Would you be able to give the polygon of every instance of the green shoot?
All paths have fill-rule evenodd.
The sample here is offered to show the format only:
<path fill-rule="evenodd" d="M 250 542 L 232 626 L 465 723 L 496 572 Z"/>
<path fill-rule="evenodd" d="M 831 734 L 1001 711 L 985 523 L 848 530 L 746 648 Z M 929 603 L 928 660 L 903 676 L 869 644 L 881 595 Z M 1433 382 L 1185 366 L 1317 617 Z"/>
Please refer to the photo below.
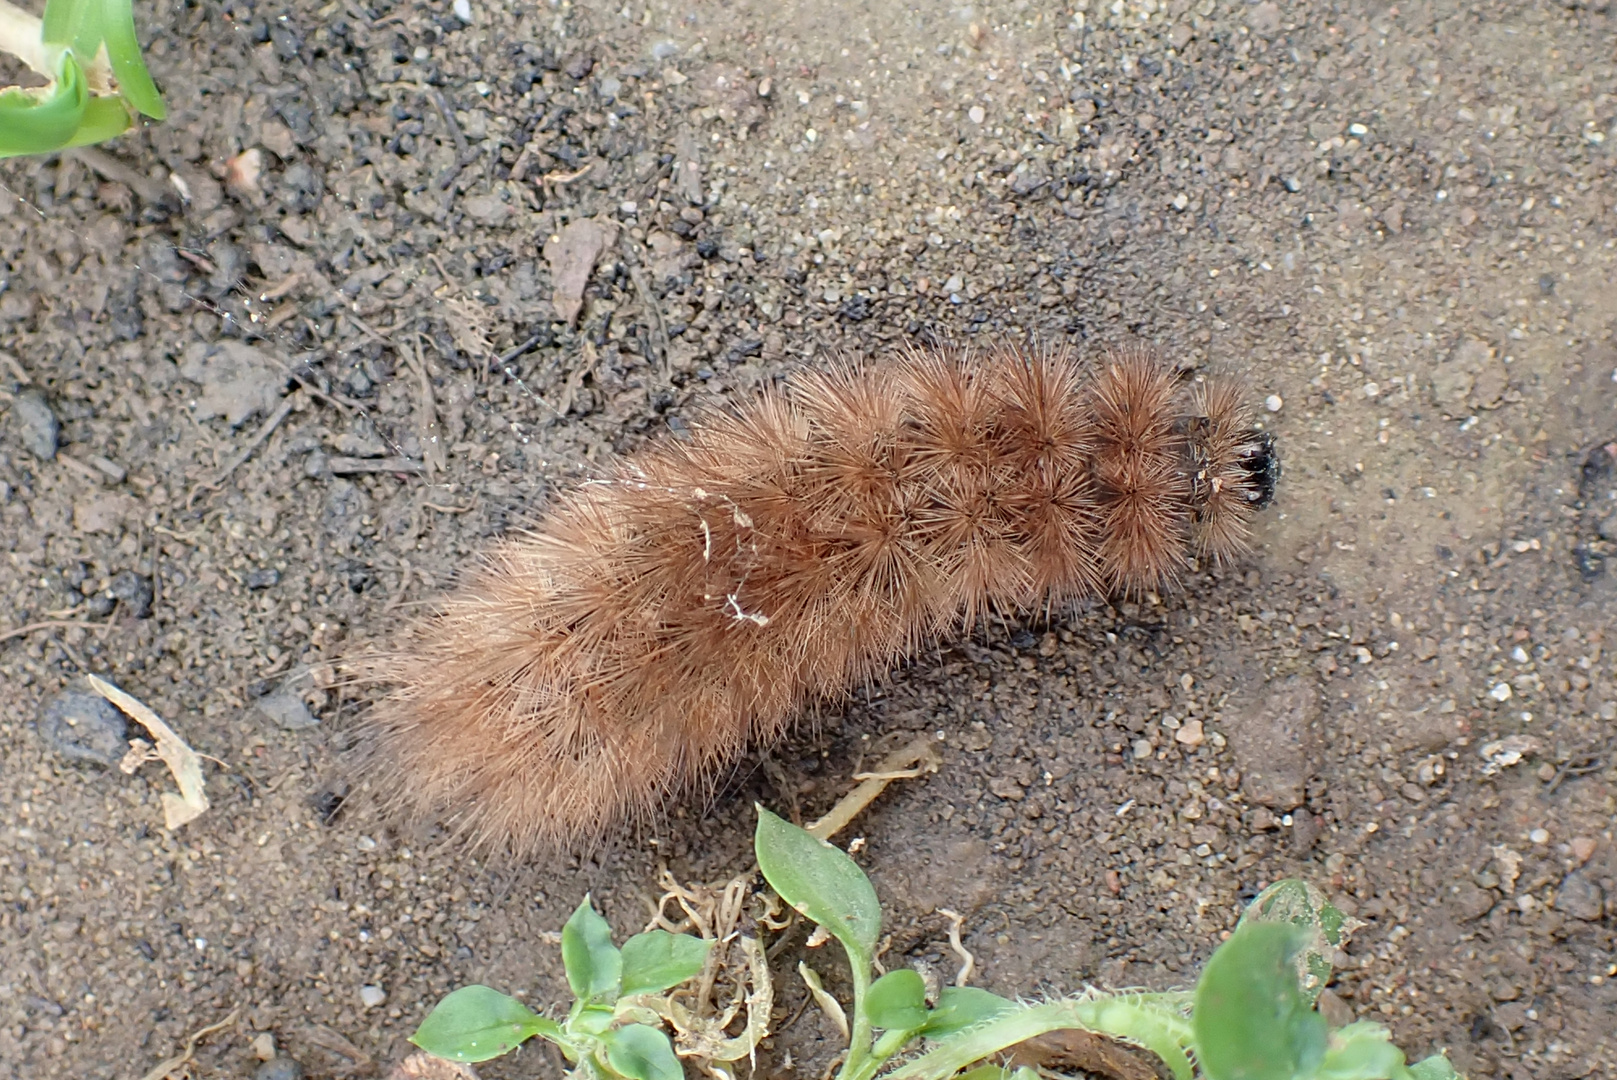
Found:
<path fill-rule="evenodd" d="M 11 87 L 0 89 L 0 157 L 48 153 L 66 148 L 104 141 L 129 129 L 138 114 L 161 120 L 166 114 L 163 101 L 145 66 L 135 34 L 131 0 L 47 0 L 42 19 L 4 0 L 0 0 L 0 49 L 12 54 L 48 82 L 35 88 Z"/>
<path fill-rule="evenodd" d="M 1015 1001 L 976 988 L 948 987 L 930 1001 L 922 975 L 902 967 L 872 979 L 881 922 L 880 903 L 866 875 L 846 853 L 760 807 L 754 849 L 764 878 L 782 900 L 839 941 L 850 967 L 852 999 L 849 1009 L 822 988 L 813 969 L 799 965 L 813 997 L 849 1039 L 836 1080 L 1033 1080 L 1034 1071 L 998 1064 L 1014 1046 L 1051 1031 L 1081 1029 L 1141 1048 L 1158 1057 L 1176 1080 L 1458 1080 L 1453 1067 L 1441 1053 L 1411 1065 L 1380 1023 L 1357 1022 L 1332 1030 L 1314 1006 L 1331 973 L 1331 957 L 1355 926 L 1316 889 L 1296 880 L 1276 883 L 1254 900 L 1229 938 L 1213 953 L 1193 991 L 1159 993 L 1087 991 L 1077 996 L 1039 1003 Z M 563 963 L 576 1000 L 564 1021 L 549 1020 L 487 987 L 469 987 L 448 996 L 423 1023 L 413 1041 L 431 1053 L 470 1063 L 498 1055 L 536 1035 L 557 1044 L 574 1068 L 569 1076 L 605 1080 L 679 1080 L 684 1070 L 660 1020 L 685 1035 L 689 1014 L 675 1002 L 679 985 L 703 972 L 711 942 L 655 930 L 613 947 L 608 927 L 585 899 L 562 932 Z M 682 1053 L 715 1063 L 739 1059 L 701 1054 L 682 1042 Z"/>

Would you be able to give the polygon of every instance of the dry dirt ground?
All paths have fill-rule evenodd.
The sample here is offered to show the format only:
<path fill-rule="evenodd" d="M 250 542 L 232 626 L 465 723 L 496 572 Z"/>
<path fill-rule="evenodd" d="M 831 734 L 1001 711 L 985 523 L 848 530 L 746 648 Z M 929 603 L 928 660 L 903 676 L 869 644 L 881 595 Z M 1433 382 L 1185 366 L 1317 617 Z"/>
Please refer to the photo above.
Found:
<path fill-rule="evenodd" d="M 747 868 L 752 798 L 810 817 L 831 803 L 891 734 L 934 733 L 943 768 L 893 790 L 856 824 L 896 937 L 888 961 L 952 964 L 938 907 L 961 911 L 982 984 L 1008 994 L 1186 982 L 1258 887 L 1288 873 L 1314 879 L 1367 924 L 1349 948 L 1331 1008 L 1387 1021 L 1411 1052 L 1445 1048 L 1472 1077 L 1617 1076 L 1617 647 L 1617 229 L 1617 10 L 1600 1 L 1252 4 L 1231 0 L 1023 0 L 979 9 L 938 4 L 561 4 L 159 1 L 136 5 L 172 117 L 87 157 L 5 162 L 0 183 L 0 1077 L 136 1077 L 238 1006 L 240 1021 L 199 1047 L 194 1076 L 250 1076 L 261 1033 L 315 1077 L 386 1065 L 439 994 L 478 980 L 553 1006 L 565 997 L 551 933 L 588 889 L 621 933 L 643 925 L 660 865 L 687 881 L 721 881 Z M 496 867 L 371 820 L 343 755 L 366 691 L 343 684 L 340 660 L 390 631 L 556 486 L 670 428 L 700 400 L 730 399 L 833 350 L 871 356 L 905 341 L 1021 339 L 1095 344 L 1147 337 L 1188 363 L 1245 372 L 1281 445 L 1286 477 L 1249 561 L 1151 605 L 1097 605 L 1044 624 L 991 628 L 926 656 L 773 756 L 739 769 L 715 800 L 589 859 Z M 206 755 L 211 810 L 175 833 L 163 829 L 161 765 L 130 775 L 68 753 L 118 756 L 65 691 L 89 669 L 149 703 Z M 782 969 L 781 1011 L 757 1075 L 818 1077 L 836 1040 Z M 527 1050 L 486 1075 L 556 1076 L 553 1059 Z M 571 326 L 566 263 L 596 261 Z"/>

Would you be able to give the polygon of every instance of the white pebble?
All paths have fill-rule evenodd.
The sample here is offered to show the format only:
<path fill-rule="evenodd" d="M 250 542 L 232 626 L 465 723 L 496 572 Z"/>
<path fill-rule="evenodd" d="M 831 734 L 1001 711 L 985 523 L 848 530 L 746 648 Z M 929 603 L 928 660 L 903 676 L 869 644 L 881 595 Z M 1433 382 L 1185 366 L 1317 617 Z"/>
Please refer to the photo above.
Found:
<path fill-rule="evenodd" d="M 1501 682 L 1493 686 L 1489 692 L 1489 696 L 1496 701 L 1503 702 L 1510 700 L 1513 695 L 1513 691 L 1511 687 L 1508 683 Z"/>
<path fill-rule="evenodd" d="M 386 1002 L 387 994 L 379 985 L 365 985 L 360 988 L 360 999 L 365 1008 L 375 1008 Z"/>
<path fill-rule="evenodd" d="M 1368 134 L 1369 130 L 1366 125 L 1359 123 L 1354 123 L 1349 126 L 1349 133 L 1355 137 L 1362 137 Z"/>
<path fill-rule="evenodd" d="M 1374 381 L 1363 384 L 1362 391 L 1365 397 L 1370 398 L 1374 398 L 1378 396 L 1380 392 L 1379 384 Z"/>
<path fill-rule="evenodd" d="M 1548 842 L 1550 835 L 1547 830 L 1541 828 L 1530 831 L 1529 838 L 1534 845 L 1542 845 Z"/>
<path fill-rule="evenodd" d="M 1265 400 L 1265 406 L 1268 411 L 1272 413 L 1277 413 L 1283 408 L 1283 400 L 1281 396 L 1277 394 L 1270 394 Z"/>
<path fill-rule="evenodd" d="M 1154 749 L 1150 741 L 1145 739 L 1140 739 L 1133 744 L 1132 749 L 1134 758 L 1138 760 L 1150 759 Z"/>
<path fill-rule="evenodd" d="M 979 105 L 974 105 L 968 111 L 968 116 L 971 121 L 976 124 L 982 124 L 986 118 L 986 113 L 983 107 Z"/>
<path fill-rule="evenodd" d="M 472 20 L 472 14 L 469 0 L 453 0 L 452 9 L 455 16 L 463 22 L 469 24 Z"/>

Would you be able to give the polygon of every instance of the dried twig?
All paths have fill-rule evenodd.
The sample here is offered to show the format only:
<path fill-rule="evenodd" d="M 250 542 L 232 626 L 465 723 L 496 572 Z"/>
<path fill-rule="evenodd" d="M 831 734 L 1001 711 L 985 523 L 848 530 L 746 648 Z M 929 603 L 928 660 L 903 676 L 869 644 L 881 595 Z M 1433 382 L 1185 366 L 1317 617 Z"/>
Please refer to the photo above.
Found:
<path fill-rule="evenodd" d="M 247 443 L 218 473 L 212 480 L 200 483 L 187 497 L 185 509 L 190 510 L 199 496 L 205 491 L 217 491 L 235 470 L 247 461 L 256 450 L 300 404 L 295 392 L 283 400 L 275 412 L 260 426 Z"/>
<path fill-rule="evenodd" d="M 142 1080 L 166 1080 L 177 1070 L 191 1060 L 197 1043 L 204 1038 L 234 1024 L 240 1012 L 239 1005 L 231 1011 L 223 1020 L 199 1029 L 188 1037 L 183 1052 L 160 1063 L 144 1076 Z"/>
<path fill-rule="evenodd" d="M 113 625 L 109 623 L 98 623 L 70 620 L 44 620 L 18 627 L 0 634 L 0 643 L 42 630 L 75 627 L 81 627 L 87 630 L 105 631 Z"/>
<path fill-rule="evenodd" d="M 630 277 L 642 304 L 649 316 L 654 339 L 653 343 L 658 352 L 658 360 L 666 377 L 669 373 L 670 339 L 663 314 L 654 294 L 649 280 L 631 244 L 628 233 L 624 232 L 620 236 L 620 245 L 625 254 Z"/>
<path fill-rule="evenodd" d="M 893 780 L 917 776 L 925 772 L 935 771 L 941 763 L 932 739 L 922 736 L 885 758 L 874 772 L 859 774 L 860 783 L 846 795 L 824 816 L 807 827 L 808 832 L 820 839 L 829 839 L 846 826 L 866 807 L 878 797 Z"/>
<path fill-rule="evenodd" d="M 964 921 L 964 917 L 951 909 L 939 908 L 938 913 L 950 919 L 949 940 L 951 948 L 962 961 L 962 965 L 958 971 L 953 984 L 957 987 L 966 987 L 975 968 L 975 960 L 972 953 L 964 947 L 960 936 Z"/>
<path fill-rule="evenodd" d="M 180 796 L 166 791 L 161 797 L 165 818 L 165 827 L 174 830 L 199 816 L 210 807 L 205 793 L 200 757 L 152 710 L 141 701 L 93 674 L 86 672 L 86 677 L 92 689 L 147 729 L 156 743 L 155 756 L 164 761 L 180 788 Z M 132 774 L 150 756 L 133 748 L 120 764 L 120 770 Z"/>

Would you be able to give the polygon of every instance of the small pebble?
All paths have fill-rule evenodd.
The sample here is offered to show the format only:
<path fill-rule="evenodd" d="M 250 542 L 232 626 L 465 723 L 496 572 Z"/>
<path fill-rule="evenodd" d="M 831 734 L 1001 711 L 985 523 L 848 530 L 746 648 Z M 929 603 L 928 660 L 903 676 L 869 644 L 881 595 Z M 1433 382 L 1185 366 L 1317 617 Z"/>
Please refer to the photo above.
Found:
<path fill-rule="evenodd" d="M 253 1080 L 303 1080 L 305 1073 L 304 1067 L 295 1059 L 282 1055 L 273 1058 L 258 1067 L 253 1074 Z"/>
<path fill-rule="evenodd" d="M 462 22 L 468 24 L 472 23 L 472 12 L 469 0 L 453 0 L 452 6 L 452 10 L 455 16 Z"/>
<path fill-rule="evenodd" d="M 360 1000 L 366 1008 L 374 1008 L 379 1006 L 387 1000 L 387 994 L 380 986 L 372 985 L 365 985 L 360 988 Z"/>
<path fill-rule="evenodd" d="M 269 1032 L 262 1032 L 251 1041 L 251 1046 L 255 1056 L 262 1061 L 270 1061 L 276 1057 L 276 1047 L 273 1035 Z"/>
<path fill-rule="evenodd" d="M 1504 702 L 1510 700 L 1513 695 L 1513 690 L 1509 684 L 1501 682 L 1494 685 L 1490 690 L 1488 696 L 1498 702 Z"/>
<path fill-rule="evenodd" d="M 1186 721 L 1175 734 L 1176 741 L 1186 746 L 1194 748 L 1203 744 L 1205 738 L 1203 725 L 1200 720 L 1192 719 Z"/>
<path fill-rule="evenodd" d="M 318 726 L 319 720 L 311 712 L 300 693 L 290 688 L 282 689 L 259 700 L 256 704 L 257 710 L 266 718 L 284 730 L 300 730 Z"/>
<path fill-rule="evenodd" d="M 968 118 L 975 124 L 982 124 L 986 118 L 986 113 L 983 107 L 979 105 L 973 105 L 968 111 Z"/>
<path fill-rule="evenodd" d="M 59 443 L 59 423 L 44 394 L 38 390 L 27 390 L 18 394 L 10 410 L 20 440 L 25 448 L 39 459 L 48 461 L 54 459 Z"/>
<path fill-rule="evenodd" d="M 280 581 L 280 572 L 273 568 L 262 568 L 250 572 L 245 578 L 248 590 L 262 590 L 272 587 Z"/>
<path fill-rule="evenodd" d="M 1557 910 L 1580 920 L 1593 922 L 1601 919 L 1606 907 L 1606 899 L 1603 887 L 1580 870 L 1569 874 L 1563 879 L 1556 893 L 1554 905 Z"/>
<path fill-rule="evenodd" d="M 1265 408 L 1272 413 L 1278 413 L 1283 408 L 1283 400 L 1281 396 L 1277 394 L 1270 394 L 1265 400 Z"/>
<path fill-rule="evenodd" d="M 1139 760 L 1149 759 L 1153 752 L 1153 747 L 1150 741 L 1145 739 L 1140 739 L 1135 742 L 1132 747 L 1133 756 Z"/>
<path fill-rule="evenodd" d="M 1570 839 L 1569 845 L 1574 861 L 1580 866 L 1588 861 L 1593 855 L 1597 846 L 1596 839 L 1581 836 Z"/>
<path fill-rule="evenodd" d="M 127 570 L 119 573 L 113 578 L 108 590 L 112 597 L 118 600 L 125 614 L 137 619 L 145 619 L 151 616 L 154 597 L 154 590 L 151 578 Z"/>
<path fill-rule="evenodd" d="M 1532 830 L 1529 834 L 1529 840 L 1536 845 L 1541 845 L 1547 843 L 1550 838 L 1549 832 L 1542 828 Z"/>
<path fill-rule="evenodd" d="M 128 750 L 127 736 L 128 726 L 124 714 L 100 696 L 86 691 L 66 690 L 47 702 L 38 725 L 40 737 L 56 751 L 71 760 L 86 761 L 109 767 L 117 764 Z"/>

